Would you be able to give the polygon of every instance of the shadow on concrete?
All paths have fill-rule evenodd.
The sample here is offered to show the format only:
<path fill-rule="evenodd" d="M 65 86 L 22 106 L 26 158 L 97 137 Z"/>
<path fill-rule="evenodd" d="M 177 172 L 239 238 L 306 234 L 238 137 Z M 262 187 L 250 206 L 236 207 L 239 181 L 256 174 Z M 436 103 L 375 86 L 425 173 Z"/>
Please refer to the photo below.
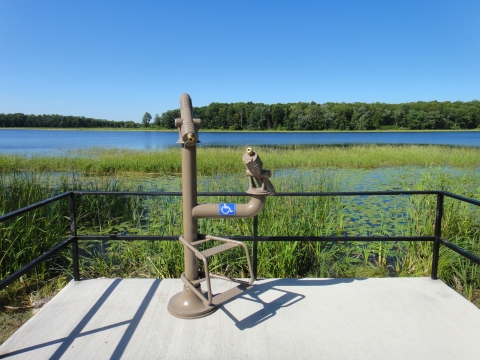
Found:
<path fill-rule="evenodd" d="M 95 315 L 122 280 L 123 279 L 115 279 L 75 327 L 67 337 L 62 338 L 14 351 L 4 354 L 0 354 L 0 359 L 2 359 L 25 353 L 56 344 L 61 344 L 49 359 L 53 360 L 60 359 L 65 353 L 76 339 L 85 336 L 108 330 L 119 326 L 128 325 L 127 329 L 120 340 L 111 357 L 113 359 L 117 359 L 121 357 L 133 335 L 139 323 L 155 293 L 161 281 L 160 279 L 156 279 L 151 286 L 135 314 L 132 319 L 113 324 L 85 332 L 81 332 Z"/>
<path fill-rule="evenodd" d="M 220 308 L 234 323 L 239 330 L 243 330 L 254 327 L 276 315 L 280 309 L 289 307 L 304 299 L 306 295 L 285 290 L 284 287 L 297 287 L 314 286 L 319 287 L 350 283 L 356 280 L 364 280 L 359 278 L 322 279 L 287 279 L 283 278 L 254 285 L 240 285 L 231 289 L 223 294 L 219 294 L 220 298 L 225 300 L 215 302 Z M 254 302 L 262 305 L 261 309 L 241 320 L 237 319 L 225 306 L 225 305 L 236 299 L 240 299 Z M 260 296 L 272 290 L 282 294 L 270 302 L 262 300 Z"/>
<path fill-rule="evenodd" d="M 137 327 L 145 312 L 157 289 L 161 281 L 160 279 L 156 279 L 151 286 L 130 323 L 124 334 L 120 340 L 118 344 L 111 357 L 111 359 L 120 359 L 127 346 L 136 330 Z"/>

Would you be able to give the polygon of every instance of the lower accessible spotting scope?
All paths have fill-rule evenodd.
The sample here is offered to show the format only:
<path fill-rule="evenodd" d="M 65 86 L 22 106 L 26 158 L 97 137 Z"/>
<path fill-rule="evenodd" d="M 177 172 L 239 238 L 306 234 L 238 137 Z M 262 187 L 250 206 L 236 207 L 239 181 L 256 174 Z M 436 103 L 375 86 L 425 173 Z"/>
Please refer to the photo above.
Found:
<path fill-rule="evenodd" d="M 263 164 L 259 156 L 250 147 L 246 149 L 246 153 L 244 154 L 242 159 L 247 168 L 246 174 L 250 177 L 250 188 L 246 193 L 255 194 L 275 195 L 275 190 L 272 184 L 269 179 L 271 175 L 271 171 L 267 170 L 263 170 Z M 256 187 L 253 181 L 253 177 L 257 182 L 259 188 Z"/>
<path fill-rule="evenodd" d="M 249 187 L 247 193 L 252 195 L 251 201 L 247 204 L 203 204 L 195 206 L 192 210 L 193 217 L 197 219 L 202 218 L 222 218 L 226 217 L 241 218 L 248 218 L 256 216 L 263 208 L 265 201 L 265 196 L 275 194 L 275 190 L 269 179 L 271 175 L 271 171 L 267 170 L 263 170 L 263 164 L 258 154 L 249 147 L 243 156 L 242 159 L 247 169 L 246 174 L 249 178 Z"/>

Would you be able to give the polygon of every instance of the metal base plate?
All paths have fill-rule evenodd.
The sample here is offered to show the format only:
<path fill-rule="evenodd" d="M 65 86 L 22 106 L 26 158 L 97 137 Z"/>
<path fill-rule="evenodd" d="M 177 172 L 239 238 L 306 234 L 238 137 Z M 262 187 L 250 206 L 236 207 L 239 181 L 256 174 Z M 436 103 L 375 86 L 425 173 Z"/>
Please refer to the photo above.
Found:
<path fill-rule="evenodd" d="M 218 307 L 216 306 L 209 306 L 205 305 L 197 295 L 191 291 L 185 286 L 183 292 L 178 293 L 173 296 L 170 300 L 168 304 L 168 310 L 170 314 L 178 318 L 187 319 L 195 319 L 204 317 L 209 315 L 216 311 Z"/>

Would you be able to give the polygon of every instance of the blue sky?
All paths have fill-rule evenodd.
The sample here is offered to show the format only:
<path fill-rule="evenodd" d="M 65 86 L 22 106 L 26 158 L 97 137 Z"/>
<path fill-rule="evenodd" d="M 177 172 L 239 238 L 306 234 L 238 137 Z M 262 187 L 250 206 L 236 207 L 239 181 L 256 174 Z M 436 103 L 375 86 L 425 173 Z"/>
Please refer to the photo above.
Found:
<path fill-rule="evenodd" d="M 205 1 L 54 1 L 0 0 L 0 113 L 58 114 L 140 122 L 145 111 L 155 114 L 178 107 L 178 98 L 184 91 L 191 95 L 194 106 L 203 106 L 215 102 L 262 102 L 267 104 L 293 102 L 378 102 L 395 103 L 415 101 L 468 101 L 480 98 L 480 1 L 405 0 L 351 1 Z"/>

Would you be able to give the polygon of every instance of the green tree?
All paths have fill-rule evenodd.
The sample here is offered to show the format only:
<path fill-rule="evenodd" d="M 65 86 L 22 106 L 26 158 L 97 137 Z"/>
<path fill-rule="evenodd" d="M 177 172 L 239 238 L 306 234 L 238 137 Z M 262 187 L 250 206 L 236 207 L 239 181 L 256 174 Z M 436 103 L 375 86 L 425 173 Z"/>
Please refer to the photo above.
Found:
<path fill-rule="evenodd" d="M 146 112 L 145 111 L 144 117 L 143 115 L 142 122 L 143 126 L 148 127 L 149 127 L 150 123 L 150 122 L 152 119 L 152 117 L 150 113 Z"/>
<path fill-rule="evenodd" d="M 276 104 L 271 106 L 271 111 L 272 125 L 275 129 L 283 127 L 284 123 L 285 113 L 283 104 Z"/>
<path fill-rule="evenodd" d="M 162 114 L 160 118 L 160 125 L 162 128 L 169 129 L 175 129 L 175 120 L 176 118 L 180 118 L 180 112 L 179 108 L 174 110 L 169 110 L 163 113 Z M 201 118 L 202 120 L 202 126 L 203 124 L 203 118 Z"/>
<path fill-rule="evenodd" d="M 161 119 L 159 115 L 157 113 L 154 118 L 154 125 L 156 126 L 160 126 L 161 124 Z"/>
<path fill-rule="evenodd" d="M 372 113 L 370 109 L 365 105 L 358 107 L 354 112 L 352 118 L 352 122 L 354 126 L 354 130 L 368 130 L 372 129 Z"/>

